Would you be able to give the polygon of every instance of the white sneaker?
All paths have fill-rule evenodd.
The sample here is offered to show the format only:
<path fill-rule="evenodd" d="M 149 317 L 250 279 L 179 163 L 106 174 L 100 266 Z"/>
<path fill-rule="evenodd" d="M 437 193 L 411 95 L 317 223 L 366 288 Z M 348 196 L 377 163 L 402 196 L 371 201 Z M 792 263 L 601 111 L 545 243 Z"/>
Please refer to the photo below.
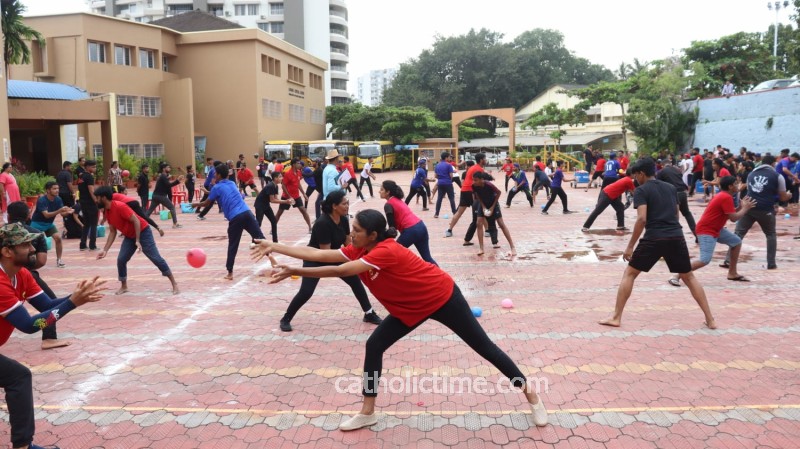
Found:
<path fill-rule="evenodd" d="M 548 413 L 540 396 L 538 404 L 530 404 L 531 409 L 533 421 L 536 426 L 541 427 L 548 425 Z"/>
<path fill-rule="evenodd" d="M 377 416 L 374 412 L 372 415 L 357 414 L 350 418 L 340 423 L 339 430 L 345 431 L 349 431 L 371 426 L 377 423 Z"/>

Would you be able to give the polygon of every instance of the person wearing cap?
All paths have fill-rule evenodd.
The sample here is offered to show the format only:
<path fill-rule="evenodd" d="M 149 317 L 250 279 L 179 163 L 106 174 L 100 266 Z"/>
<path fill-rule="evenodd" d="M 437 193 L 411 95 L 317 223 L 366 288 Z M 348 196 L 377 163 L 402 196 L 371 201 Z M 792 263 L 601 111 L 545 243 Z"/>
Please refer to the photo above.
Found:
<path fill-rule="evenodd" d="M 342 190 L 342 186 L 338 182 L 340 175 L 339 170 L 336 168 L 341 157 L 337 149 L 332 149 L 327 152 L 325 158 L 327 164 L 323 171 L 323 185 L 322 183 L 323 200 L 331 192 L 337 190 Z"/>
<path fill-rule="evenodd" d="M 95 188 L 94 181 L 94 176 L 97 164 L 95 160 L 85 160 L 84 165 L 78 177 L 79 203 L 83 216 L 83 227 L 79 247 L 81 251 L 90 250 L 97 250 L 96 239 L 99 212 L 96 205 L 96 200 L 93 193 Z"/>
<path fill-rule="evenodd" d="M 427 159 L 421 157 L 418 162 L 418 166 L 412 179 L 410 185 L 410 192 L 405 201 L 406 205 L 410 204 L 411 199 L 416 195 L 422 196 L 423 206 L 423 211 L 427 211 L 429 210 L 427 206 L 428 196 L 425 189 L 425 185 L 430 181 L 427 177 L 427 168 L 426 170 Z"/>
<path fill-rule="evenodd" d="M 511 178 L 514 172 L 514 165 L 511 158 L 509 157 L 505 159 L 505 163 L 501 166 L 501 171 L 503 171 L 505 175 L 504 186 L 504 191 L 508 193 L 508 185 Z"/>
<path fill-rule="evenodd" d="M 521 169 L 519 163 L 514 163 L 513 166 L 514 170 L 511 177 L 515 184 L 507 195 L 506 208 L 510 208 L 512 199 L 517 193 L 522 192 L 524 193 L 531 207 L 533 207 L 533 199 L 530 191 L 530 187 L 525 173 Z"/>
<path fill-rule="evenodd" d="M 123 237 L 117 260 L 118 277 L 121 285 L 116 294 L 119 295 L 128 292 L 127 277 L 127 263 L 137 251 L 141 252 L 161 271 L 162 275 L 170 279 L 173 294 L 178 294 L 179 290 L 176 282 L 167 263 L 159 253 L 151 230 L 147 222 L 123 202 L 114 200 L 114 193 L 109 186 L 101 186 L 95 192 L 98 208 L 102 209 L 109 226 L 109 233 L 104 247 L 97 256 L 98 260 L 105 258 L 114 242 L 118 231 Z"/>
<path fill-rule="evenodd" d="M 49 297 L 37 284 L 34 278 L 26 267 L 34 251 L 31 242 L 40 235 L 28 232 L 19 222 L 0 227 L 0 266 L 3 271 L 0 275 L 0 347 L 6 343 L 15 329 L 31 334 L 44 330 L 52 326 L 74 309 L 87 303 L 99 301 L 103 296 L 103 283 L 97 277 L 79 282 L 70 296 L 58 299 Z M 35 431 L 35 421 L 33 397 L 32 374 L 29 368 L 6 356 L 0 354 L 0 387 L 4 388 L 10 426 L 11 443 L 13 448 L 44 449 L 33 443 Z M 31 316 L 24 305 L 27 302 L 40 313 Z"/>
<path fill-rule="evenodd" d="M 154 212 L 155 208 L 160 205 L 169 210 L 171 214 L 173 224 L 173 228 L 179 228 L 183 227 L 178 222 L 176 210 L 174 205 L 170 198 L 172 188 L 183 182 L 183 177 L 173 178 L 170 176 L 171 168 L 167 162 L 160 165 L 160 173 L 155 185 L 149 207 L 146 213 L 148 217 Z"/>

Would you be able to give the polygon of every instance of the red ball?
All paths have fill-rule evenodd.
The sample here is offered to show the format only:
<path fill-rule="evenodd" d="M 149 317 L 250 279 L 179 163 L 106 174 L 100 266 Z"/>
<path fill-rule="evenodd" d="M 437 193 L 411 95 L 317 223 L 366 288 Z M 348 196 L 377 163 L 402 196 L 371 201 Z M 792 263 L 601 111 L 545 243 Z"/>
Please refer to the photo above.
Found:
<path fill-rule="evenodd" d="M 195 268 L 199 268 L 203 266 L 206 262 L 206 254 L 203 249 L 199 248 L 191 248 L 187 253 L 187 261 L 189 265 Z"/>
<path fill-rule="evenodd" d="M 122 177 L 126 178 L 130 176 L 130 172 L 127 170 L 123 170 L 121 174 L 122 176 Z"/>

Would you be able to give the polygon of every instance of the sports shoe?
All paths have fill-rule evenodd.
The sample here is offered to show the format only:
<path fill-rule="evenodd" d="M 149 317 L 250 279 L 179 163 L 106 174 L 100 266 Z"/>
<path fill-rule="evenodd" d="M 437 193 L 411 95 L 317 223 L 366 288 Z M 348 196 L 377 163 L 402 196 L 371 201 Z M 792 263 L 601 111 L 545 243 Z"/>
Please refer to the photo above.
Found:
<path fill-rule="evenodd" d="M 290 332 L 292 331 L 292 327 L 289 321 L 281 320 L 280 323 L 280 327 L 281 331 L 286 332 Z"/>
<path fill-rule="evenodd" d="M 377 417 L 374 413 L 371 415 L 367 415 L 357 414 L 350 418 L 340 423 L 339 430 L 345 431 L 349 431 L 359 429 L 365 427 L 371 426 L 377 423 Z"/>
<path fill-rule="evenodd" d="M 428 208 L 423 208 L 422 211 L 427 211 L 430 209 Z"/>
<path fill-rule="evenodd" d="M 173 225 L 173 228 L 182 228 L 183 226 L 181 224 L 177 223 Z"/>
<path fill-rule="evenodd" d="M 541 427 L 548 425 L 548 413 L 545 407 L 541 398 L 539 398 L 538 404 L 530 404 L 532 415 L 533 421 L 536 426 Z"/>
<path fill-rule="evenodd" d="M 85 246 L 82 247 L 81 246 L 79 250 L 82 251 L 86 251 L 89 249 Z"/>
<path fill-rule="evenodd" d="M 583 233 L 589 232 L 590 229 L 586 227 L 583 227 L 581 230 L 581 232 L 585 232 Z"/>
<path fill-rule="evenodd" d="M 433 218 L 437 218 L 438 220 L 439 216 L 437 213 L 436 216 L 435 214 Z"/>
<path fill-rule="evenodd" d="M 578 212 L 570 210 L 569 210 L 565 210 L 564 209 L 563 214 L 573 214 Z"/>
<path fill-rule="evenodd" d="M 445 237 L 452 237 L 453 235 L 452 230 L 448 229 L 445 233 Z"/>
<path fill-rule="evenodd" d="M 681 286 L 680 281 L 679 279 L 674 278 L 670 278 L 668 281 L 669 284 L 676 287 L 680 287 Z"/>
<path fill-rule="evenodd" d="M 486 231 L 484 233 L 484 237 L 489 237 L 491 236 L 490 232 Z"/>
<path fill-rule="evenodd" d="M 64 268 L 66 266 L 64 262 L 60 259 L 58 259 L 56 263 L 56 266 L 59 268 Z"/>
<path fill-rule="evenodd" d="M 541 212 L 542 215 L 549 215 L 549 213 L 547 211 L 543 210 Z"/>
<path fill-rule="evenodd" d="M 197 220 L 201 221 L 206 220 L 206 217 L 201 215 L 198 215 L 197 218 Z"/>
<path fill-rule="evenodd" d="M 373 312 L 365 313 L 363 318 L 363 322 L 365 322 L 377 325 L 381 324 L 382 320 L 377 314 L 376 312 L 372 311 Z"/>
<path fill-rule="evenodd" d="M 767 268 L 769 270 L 774 270 L 778 268 L 776 264 L 772 264 L 774 265 L 768 265 Z"/>

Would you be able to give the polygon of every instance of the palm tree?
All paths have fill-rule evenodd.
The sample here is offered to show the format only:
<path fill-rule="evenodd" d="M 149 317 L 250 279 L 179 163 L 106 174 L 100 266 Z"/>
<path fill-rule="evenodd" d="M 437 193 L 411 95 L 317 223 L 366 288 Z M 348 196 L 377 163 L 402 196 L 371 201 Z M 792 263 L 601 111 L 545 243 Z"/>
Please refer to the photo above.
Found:
<path fill-rule="evenodd" d="M 44 37 L 37 31 L 31 28 L 23 23 L 23 14 L 27 8 L 17 0 L 0 0 L 2 29 L 4 39 L 3 56 L 7 80 L 10 73 L 10 65 L 15 64 L 29 64 L 31 53 L 26 41 L 37 41 L 39 45 L 44 45 Z"/>

